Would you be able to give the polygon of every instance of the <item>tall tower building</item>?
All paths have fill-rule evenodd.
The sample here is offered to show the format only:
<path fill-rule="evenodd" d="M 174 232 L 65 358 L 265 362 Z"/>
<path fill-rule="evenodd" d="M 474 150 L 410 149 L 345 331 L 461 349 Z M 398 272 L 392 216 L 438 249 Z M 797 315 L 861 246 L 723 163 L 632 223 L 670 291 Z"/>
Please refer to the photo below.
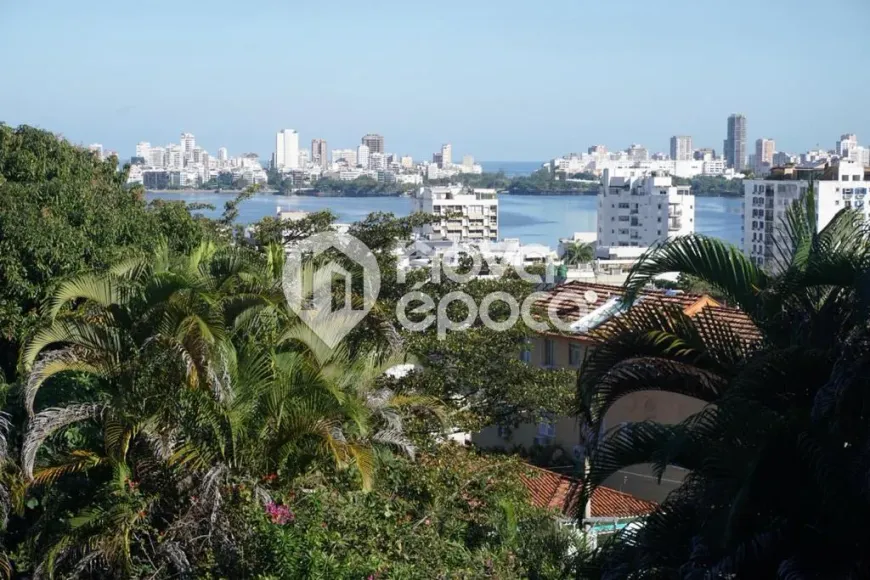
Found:
<path fill-rule="evenodd" d="M 670 143 L 670 157 L 672 160 L 679 161 L 692 160 L 694 152 L 693 149 L 692 136 L 672 136 Z"/>
<path fill-rule="evenodd" d="M 218 161 L 221 162 L 226 162 L 228 159 L 228 151 L 226 147 L 222 147 L 218 149 Z"/>
<path fill-rule="evenodd" d="M 311 160 L 315 165 L 319 165 L 325 171 L 328 167 L 328 156 L 327 141 L 322 139 L 314 139 L 311 143 Z"/>
<path fill-rule="evenodd" d="M 185 160 L 191 159 L 196 146 L 195 139 L 194 135 L 190 133 L 181 133 L 181 145 L 182 155 Z"/>
<path fill-rule="evenodd" d="M 384 142 L 384 137 L 378 134 L 368 134 L 362 137 L 361 144 L 367 146 L 369 153 L 385 153 Z"/>
<path fill-rule="evenodd" d="M 773 139 L 761 138 L 756 140 L 755 149 L 755 157 L 756 163 L 755 172 L 758 173 L 767 172 L 773 165 L 773 159 L 775 152 L 775 142 Z"/>
<path fill-rule="evenodd" d="M 724 142 L 724 154 L 727 166 L 739 171 L 745 168 L 747 151 L 746 150 L 747 121 L 745 116 L 741 114 L 733 114 L 728 117 L 727 128 L 727 136 Z"/>
<path fill-rule="evenodd" d="M 299 134 L 294 130 L 288 129 L 277 132 L 276 139 L 276 145 L 274 163 L 276 169 L 286 169 L 284 170 L 298 169 L 299 165 Z"/>
<path fill-rule="evenodd" d="M 369 169 L 369 156 L 371 151 L 367 145 L 363 144 L 358 146 L 357 153 L 357 164 L 365 169 Z"/>
<path fill-rule="evenodd" d="M 850 158 L 850 152 L 858 148 L 858 141 L 855 134 L 842 134 L 836 144 L 836 153 L 842 158 Z"/>
<path fill-rule="evenodd" d="M 452 163 L 452 145 L 449 143 L 442 145 L 441 150 L 441 164 L 442 168 L 448 168 Z"/>

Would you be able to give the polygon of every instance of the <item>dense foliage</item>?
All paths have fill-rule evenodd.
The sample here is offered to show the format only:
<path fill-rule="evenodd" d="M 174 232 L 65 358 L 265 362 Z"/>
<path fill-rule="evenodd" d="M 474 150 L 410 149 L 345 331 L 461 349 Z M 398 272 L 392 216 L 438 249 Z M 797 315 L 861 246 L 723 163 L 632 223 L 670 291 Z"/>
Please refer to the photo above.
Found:
<path fill-rule="evenodd" d="M 248 242 L 234 230 L 234 219 L 249 191 L 228 202 L 220 220 L 193 218 L 185 204 L 144 204 L 141 190 L 124 188 L 124 172 L 49 134 L 32 129 L 0 127 L 0 229 L 5 382 L 0 381 L 0 575 L 44 577 L 363 578 L 557 578 L 572 574 L 577 539 L 557 529 L 551 515 L 532 507 L 519 477 L 523 466 L 511 460 L 492 460 L 440 443 L 446 430 L 463 418 L 453 394 L 477 392 L 476 417 L 504 416 L 507 422 L 544 404 L 534 386 L 556 377 L 526 367 L 521 381 L 492 373 L 457 389 L 458 369 L 426 368 L 439 360 L 463 361 L 466 347 L 475 345 L 479 364 L 517 363 L 503 369 L 521 372 L 515 353 L 523 335 L 506 334 L 499 343 L 481 327 L 465 342 L 448 342 L 434 359 L 423 346 L 431 336 L 405 337 L 395 325 L 395 302 L 406 288 L 398 282 L 393 245 L 427 217 L 375 214 L 352 226 L 352 233 L 371 247 L 385 276 L 382 299 L 365 321 L 333 349 L 324 341 L 335 328 L 305 326 L 287 304 L 282 285 L 285 243 L 328 228 L 335 217 L 317 213 L 290 226 L 263 221 Z M 385 377 L 384 370 L 412 360 L 413 351 L 423 366 L 405 378 Z M 561 376 L 557 393 L 570 397 L 570 377 Z M 529 291 L 511 278 L 504 287 L 520 295 Z M 313 264 L 305 263 L 303 285 L 313 277 Z M 453 383 L 429 381 L 442 371 Z"/>
<path fill-rule="evenodd" d="M 870 474 L 867 366 L 870 359 L 870 236 L 860 214 L 845 209 L 818 233 L 815 201 L 812 192 L 791 208 L 784 222 L 774 270 L 762 270 L 732 246 L 701 236 L 680 237 L 651 251 L 634 269 L 627 283 L 630 297 L 660 273 L 676 271 L 709 285 L 747 314 L 757 330 L 733 326 L 710 314 L 690 320 L 681 310 L 642 303 L 621 319 L 613 332 L 600 336 L 605 343 L 584 363 L 578 384 L 582 418 L 595 428 L 615 400 L 637 390 L 658 389 L 692 396 L 708 404 L 702 411 L 673 426 L 649 422 L 620 425 L 592 444 L 588 480 L 595 485 L 626 466 L 649 462 L 660 475 L 668 464 L 691 471 L 682 484 L 640 528 L 623 533 L 622 540 L 601 553 L 603 578 L 866 578 L 870 572 L 870 550 L 864 528 L 870 509 L 867 481 Z"/>
<path fill-rule="evenodd" d="M 104 268 L 130 251 L 154 248 L 161 238 L 168 239 L 173 249 L 190 250 L 202 239 L 205 226 L 192 218 L 183 203 L 162 202 L 146 205 L 142 189 L 125 189 L 126 171 L 117 171 L 115 158 L 100 162 L 91 152 L 76 147 L 46 132 L 25 126 L 16 129 L 0 124 L 0 353 L 0 367 L 8 379 L 14 378 L 21 335 L 39 319 L 38 306 L 64 277 L 93 269 Z"/>

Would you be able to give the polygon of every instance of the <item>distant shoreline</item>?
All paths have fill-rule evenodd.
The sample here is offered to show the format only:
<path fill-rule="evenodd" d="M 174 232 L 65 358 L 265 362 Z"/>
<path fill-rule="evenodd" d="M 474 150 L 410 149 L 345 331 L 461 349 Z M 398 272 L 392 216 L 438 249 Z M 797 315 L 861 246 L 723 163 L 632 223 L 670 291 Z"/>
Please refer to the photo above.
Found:
<path fill-rule="evenodd" d="M 275 190 L 259 191 L 256 194 L 271 195 L 278 197 L 300 197 L 323 198 L 396 198 L 407 197 L 397 194 L 349 195 L 340 194 L 336 195 L 328 193 L 322 194 L 310 192 L 288 194 L 282 194 Z M 587 191 L 561 191 L 519 192 L 503 191 L 498 195 L 505 195 L 527 197 L 543 196 L 572 197 L 594 196 L 598 195 L 597 189 Z M 237 195 L 244 190 L 223 190 L 219 192 L 212 190 L 179 189 L 181 190 L 145 190 L 150 194 L 176 194 L 180 195 L 215 194 Z M 742 198 L 743 195 L 725 191 L 715 192 L 694 193 L 695 197 L 717 197 Z"/>

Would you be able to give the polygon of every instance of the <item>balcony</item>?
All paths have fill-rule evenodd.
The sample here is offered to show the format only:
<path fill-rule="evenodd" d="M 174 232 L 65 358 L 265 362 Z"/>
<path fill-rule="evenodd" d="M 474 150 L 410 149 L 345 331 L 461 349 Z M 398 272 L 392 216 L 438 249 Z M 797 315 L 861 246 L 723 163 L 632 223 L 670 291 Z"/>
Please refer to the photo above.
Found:
<path fill-rule="evenodd" d="M 681 219 L 668 219 L 668 231 L 678 231 L 682 229 L 682 223 L 683 223 Z"/>

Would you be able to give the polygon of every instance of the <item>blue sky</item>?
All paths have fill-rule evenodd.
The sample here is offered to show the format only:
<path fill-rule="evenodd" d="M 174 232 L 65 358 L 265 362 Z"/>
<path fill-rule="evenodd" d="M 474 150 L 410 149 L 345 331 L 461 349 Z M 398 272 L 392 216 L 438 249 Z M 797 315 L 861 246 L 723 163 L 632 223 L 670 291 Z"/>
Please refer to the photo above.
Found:
<path fill-rule="evenodd" d="M 654 151 L 666 151 L 672 134 L 692 134 L 696 145 L 721 149 L 728 113 L 747 114 L 749 138 L 774 137 L 780 150 L 798 151 L 819 145 L 830 149 L 841 132 L 856 132 L 861 143 L 870 143 L 870 76 L 868 72 L 870 4 L 867 0 L 741 0 L 593 1 L 442 0 L 438 2 L 333 0 L 326 2 L 283 0 L 150 0 L 146 2 L 43 0 L 42 2 L 0 2 L 0 122 L 37 125 L 83 143 L 100 142 L 128 157 L 139 139 L 158 144 L 177 141 L 180 131 L 191 131 L 211 153 L 226 145 L 232 154 L 249 151 L 270 155 L 276 129 L 295 128 L 306 145 L 315 137 L 327 138 L 330 149 L 358 144 L 364 132 L 382 132 L 389 152 L 427 157 L 444 142 L 453 142 L 454 155 L 470 153 L 483 160 L 541 160 L 598 143 L 620 149 L 635 141 Z"/>

